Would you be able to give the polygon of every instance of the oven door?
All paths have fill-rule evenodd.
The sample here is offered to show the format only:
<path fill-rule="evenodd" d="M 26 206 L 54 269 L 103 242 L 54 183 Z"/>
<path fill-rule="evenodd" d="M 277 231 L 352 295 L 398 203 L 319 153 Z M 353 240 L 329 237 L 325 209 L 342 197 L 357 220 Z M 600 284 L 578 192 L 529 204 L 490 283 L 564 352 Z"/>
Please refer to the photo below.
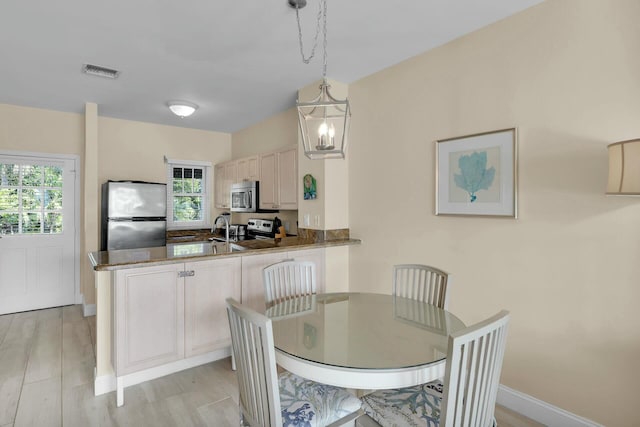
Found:
<path fill-rule="evenodd" d="M 252 189 L 232 189 L 231 194 L 231 212 L 256 212 L 256 204 L 255 191 Z"/>

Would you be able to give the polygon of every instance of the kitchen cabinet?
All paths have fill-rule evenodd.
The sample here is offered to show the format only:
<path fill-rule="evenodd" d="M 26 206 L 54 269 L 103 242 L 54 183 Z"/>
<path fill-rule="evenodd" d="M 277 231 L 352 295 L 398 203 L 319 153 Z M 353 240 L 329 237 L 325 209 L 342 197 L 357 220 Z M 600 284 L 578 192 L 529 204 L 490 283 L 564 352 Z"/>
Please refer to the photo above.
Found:
<path fill-rule="evenodd" d="M 261 313 L 265 312 L 264 288 L 263 279 L 263 269 L 268 266 L 275 263 L 290 259 L 302 261 L 311 261 L 315 263 L 316 267 L 316 289 L 318 293 L 324 292 L 325 286 L 325 248 L 319 248 L 317 249 L 311 249 L 242 257 L 242 304 L 247 306 Z"/>
<path fill-rule="evenodd" d="M 184 280 L 178 277 L 178 272 L 183 270 L 184 264 L 170 264 L 166 265 L 122 270 L 117 271 L 114 296 L 115 302 L 115 355 L 114 366 L 117 377 L 137 371 L 168 363 L 184 357 Z"/>
<path fill-rule="evenodd" d="M 215 165 L 214 170 L 214 185 L 215 193 L 214 197 L 215 207 L 227 209 L 230 207 L 230 196 L 231 186 L 238 181 L 238 165 L 236 161 L 230 161 Z"/>
<path fill-rule="evenodd" d="M 188 362 L 181 368 L 190 367 L 189 363 L 202 364 L 196 356 L 204 357 L 203 361 L 209 362 L 217 349 L 223 351 L 231 346 L 230 332 L 226 312 L 226 299 L 230 297 L 241 300 L 241 258 L 224 258 L 221 259 L 118 270 L 116 274 L 113 311 L 115 332 L 114 351 L 112 358 L 117 384 L 117 406 L 124 404 L 124 376 L 153 368 L 164 371 L 167 364 Z M 182 361 L 191 358 L 197 362 Z M 148 378 L 154 378 L 159 375 L 155 373 Z"/>
<path fill-rule="evenodd" d="M 241 303 L 260 313 L 265 313 L 265 308 L 263 274 L 263 269 L 270 265 L 287 259 L 287 252 L 275 253 L 242 257 L 242 298 Z"/>
<path fill-rule="evenodd" d="M 298 206 L 297 201 L 298 197 L 297 190 L 298 179 L 297 174 L 297 147 L 293 147 L 282 150 L 260 155 L 260 208 L 265 209 L 296 210 Z"/>
<path fill-rule="evenodd" d="M 250 157 L 242 158 L 237 160 L 237 182 L 250 181 L 259 181 L 260 179 L 259 159 L 258 156 L 252 156 Z"/>
<path fill-rule="evenodd" d="M 227 258 L 219 260 L 186 263 L 184 267 L 187 274 L 194 273 L 194 275 L 185 277 L 184 293 L 185 319 L 185 358 L 231 346 L 231 338 L 226 309 L 226 299 L 231 297 L 240 302 L 241 296 L 241 258 Z"/>
<path fill-rule="evenodd" d="M 317 293 L 324 293 L 325 291 L 326 272 L 325 263 L 325 248 L 319 248 L 317 249 L 308 249 L 288 252 L 288 258 L 298 261 L 308 261 L 313 262 L 316 266 L 316 287 Z"/>
<path fill-rule="evenodd" d="M 224 190 L 225 186 L 225 168 L 224 164 L 217 164 L 214 168 L 214 202 L 216 208 L 225 208 L 225 200 L 224 196 L 225 192 Z"/>

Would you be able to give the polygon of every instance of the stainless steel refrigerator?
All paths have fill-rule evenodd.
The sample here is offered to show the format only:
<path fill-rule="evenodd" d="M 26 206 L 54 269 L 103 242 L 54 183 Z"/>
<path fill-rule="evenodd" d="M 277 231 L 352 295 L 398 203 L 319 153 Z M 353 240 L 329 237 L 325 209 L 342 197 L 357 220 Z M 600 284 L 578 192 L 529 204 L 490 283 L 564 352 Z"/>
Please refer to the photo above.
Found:
<path fill-rule="evenodd" d="M 166 203 L 167 195 L 166 184 L 135 181 L 107 181 L 102 187 L 101 222 L 101 250 L 127 249 L 162 246 L 166 246 Z"/>

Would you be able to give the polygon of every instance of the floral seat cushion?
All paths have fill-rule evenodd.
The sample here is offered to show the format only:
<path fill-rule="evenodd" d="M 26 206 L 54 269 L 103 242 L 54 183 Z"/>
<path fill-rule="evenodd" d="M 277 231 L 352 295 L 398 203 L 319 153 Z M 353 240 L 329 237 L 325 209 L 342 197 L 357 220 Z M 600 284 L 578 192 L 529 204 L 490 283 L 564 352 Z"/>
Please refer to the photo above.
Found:
<path fill-rule="evenodd" d="M 400 389 L 380 390 L 362 397 L 362 407 L 365 413 L 383 427 L 435 427 L 439 426 L 441 400 L 442 400 L 443 385 L 441 381 L 437 380 L 429 383 Z"/>
<path fill-rule="evenodd" d="M 288 372 L 285 372 L 279 375 L 279 384 L 282 418 L 284 427 L 323 427 L 359 410 L 362 402 L 357 398 L 343 389 L 314 382 L 297 376 Z"/>

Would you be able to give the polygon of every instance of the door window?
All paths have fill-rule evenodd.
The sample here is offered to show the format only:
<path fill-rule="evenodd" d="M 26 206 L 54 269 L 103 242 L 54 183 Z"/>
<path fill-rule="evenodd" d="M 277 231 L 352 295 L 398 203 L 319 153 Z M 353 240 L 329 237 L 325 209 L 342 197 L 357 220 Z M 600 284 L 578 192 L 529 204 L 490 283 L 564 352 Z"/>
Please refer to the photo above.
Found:
<path fill-rule="evenodd" d="M 0 163 L 0 233 L 7 234 L 61 234 L 63 230 L 63 166 L 55 164 Z"/>

